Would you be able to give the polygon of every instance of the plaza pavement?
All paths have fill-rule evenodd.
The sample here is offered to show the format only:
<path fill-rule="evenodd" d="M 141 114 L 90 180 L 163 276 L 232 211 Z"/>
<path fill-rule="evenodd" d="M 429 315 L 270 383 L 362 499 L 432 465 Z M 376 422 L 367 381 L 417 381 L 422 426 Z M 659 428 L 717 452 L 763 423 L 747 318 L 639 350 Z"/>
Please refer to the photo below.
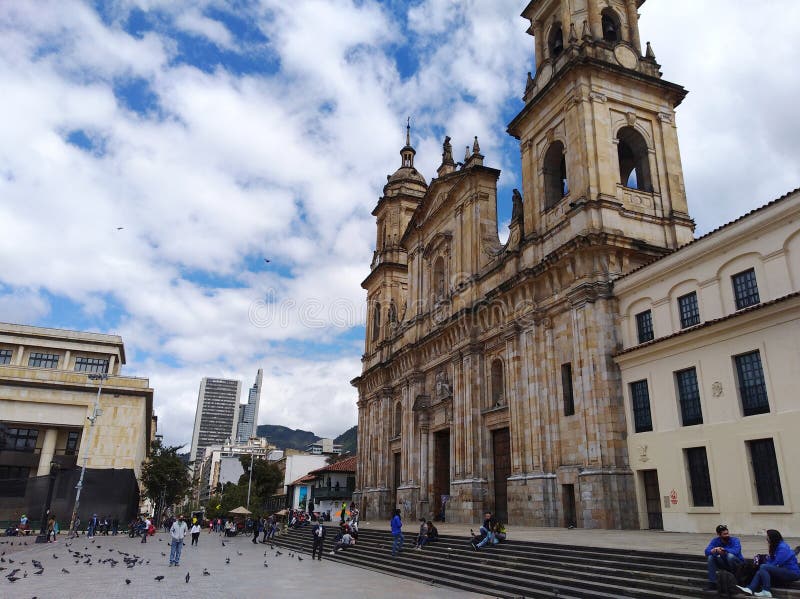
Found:
<path fill-rule="evenodd" d="M 19 545 L 19 540 L 0 538 L 0 553 L 4 552 L 0 584 L 0 599 L 103 599 L 126 598 L 169 599 L 242 598 L 341 597 L 349 599 L 393 598 L 470 599 L 485 596 L 430 585 L 410 579 L 395 577 L 330 561 L 327 552 L 322 561 L 312 560 L 304 554 L 301 561 L 284 549 L 279 557 L 268 545 L 253 545 L 250 538 L 240 537 L 225 540 L 226 546 L 222 546 L 221 536 L 203 531 L 197 547 L 191 547 L 188 535 L 179 567 L 168 567 L 169 534 L 159 532 L 145 544 L 125 536 L 97 536 L 92 543 L 83 536 L 68 543 L 63 534 L 56 543 L 35 545 L 32 539 L 27 539 L 28 545 Z M 120 551 L 139 556 L 145 563 L 127 568 Z M 85 557 L 77 561 L 67 551 L 67 542 L 70 550 L 92 555 L 88 565 Z M 35 559 L 45 568 L 42 575 L 34 575 L 35 568 L 30 562 Z M 5 576 L 20 567 L 16 582 L 9 582 Z M 98 561 L 113 558 L 119 562 L 115 567 Z M 202 576 L 203 568 L 207 568 L 210 576 Z M 184 582 L 187 571 L 190 575 L 189 583 Z M 158 576 L 165 577 L 159 582 L 154 579 Z M 327 540 L 326 551 L 331 548 Z"/>

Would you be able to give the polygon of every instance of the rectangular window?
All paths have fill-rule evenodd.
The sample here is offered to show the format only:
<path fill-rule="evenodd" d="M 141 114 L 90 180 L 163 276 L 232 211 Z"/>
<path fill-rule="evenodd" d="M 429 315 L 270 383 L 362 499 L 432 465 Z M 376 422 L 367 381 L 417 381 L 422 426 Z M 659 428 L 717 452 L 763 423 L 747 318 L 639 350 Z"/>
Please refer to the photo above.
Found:
<path fill-rule="evenodd" d="M 65 449 L 65 455 L 75 455 L 77 451 L 78 443 L 81 434 L 77 431 L 69 431 L 67 439 Z"/>
<path fill-rule="evenodd" d="M 574 406 L 573 385 L 572 378 L 572 370 L 571 363 L 566 363 L 561 365 L 561 371 L 562 387 L 564 410 L 564 415 L 569 416 L 574 415 L 575 411 Z"/>
<path fill-rule="evenodd" d="M 681 328 L 685 328 L 696 325 L 700 323 L 700 318 L 696 292 L 692 292 L 678 298 L 678 303 L 681 326 Z"/>
<path fill-rule="evenodd" d="M 692 505 L 697 507 L 708 506 L 713 506 L 713 499 L 708 466 L 707 456 L 705 447 L 697 447 L 684 449 L 688 469 L 691 489 Z"/>
<path fill-rule="evenodd" d="M 744 417 L 769 412 L 769 406 L 762 366 L 760 358 L 760 351 L 756 351 L 734 357 L 738 376 L 739 388 Z"/>
<path fill-rule="evenodd" d="M 38 429 L 13 428 L 6 429 L 2 444 L 2 448 L 9 451 L 15 451 L 32 452 L 35 450 L 38 437 Z"/>
<path fill-rule="evenodd" d="M 736 306 L 737 310 L 759 304 L 760 300 L 756 278 L 754 270 L 752 268 L 732 276 L 732 282 Z"/>
<path fill-rule="evenodd" d="M 630 383 L 630 392 L 632 404 L 635 428 L 635 432 L 639 433 L 653 430 L 651 416 L 648 386 L 646 380 L 641 380 Z"/>
<path fill-rule="evenodd" d="M 654 336 L 652 321 L 652 315 L 650 310 L 647 310 L 636 315 L 636 320 L 638 339 L 638 343 L 644 343 L 653 340 Z"/>
<path fill-rule="evenodd" d="M 29 357 L 28 366 L 30 367 L 53 368 L 57 368 L 60 356 L 57 354 L 53 354 L 37 352 L 32 352 Z"/>
<path fill-rule="evenodd" d="M 695 367 L 675 372 L 681 414 L 682 426 L 688 426 L 702 424 L 703 420 Z"/>
<path fill-rule="evenodd" d="M 0 365 L 6 365 L 11 363 L 12 351 L 8 349 L 0 349 Z"/>
<path fill-rule="evenodd" d="M 75 371 L 93 373 L 108 373 L 109 361 L 108 359 L 92 358 L 81 356 L 77 356 L 75 362 Z"/>
<path fill-rule="evenodd" d="M 783 497 L 773 440 L 772 438 L 748 441 L 752 469 L 759 505 L 784 505 Z"/>
<path fill-rule="evenodd" d="M 0 496 L 7 497 L 24 497 L 26 493 L 27 480 L 30 473 L 30 468 L 25 467 L 9 466 L 0 466 Z"/>

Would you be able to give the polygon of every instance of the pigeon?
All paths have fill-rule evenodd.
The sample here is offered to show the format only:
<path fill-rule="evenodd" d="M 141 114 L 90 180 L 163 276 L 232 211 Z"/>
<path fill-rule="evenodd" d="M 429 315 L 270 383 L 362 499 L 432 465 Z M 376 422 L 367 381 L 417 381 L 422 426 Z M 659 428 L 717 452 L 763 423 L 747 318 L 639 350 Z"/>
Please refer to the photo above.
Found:
<path fill-rule="evenodd" d="M 162 552 L 161 551 L 161 556 L 166 556 L 166 553 Z"/>
<path fill-rule="evenodd" d="M 268 568 L 268 564 L 265 560 L 264 564 L 265 565 L 263 566 Z"/>
<path fill-rule="evenodd" d="M 223 540 L 222 542 L 221 540 L 222 546 L 226 546 L 226 544 Z"/>
<path fill-rule="evenodd" d="M 58 559 L 58 556 L 55 554 L 53 554 L 53 559 Z"/>
<path fill-rule="evenodd" d="M 15 576 L 20 570 L 19 568 L 15 568 L 11 573 L 6 576 L 8 578 Z"/>
<path fill-rule="evenodd" d="M 159 582 L 164 579 L 164 577 L 163 575 L 159 575 L 154 578 L 154 580 L 159 581 Z"/>
<path fill-rule="evenodd" d="M 278 551 L 276 551 L 276 557 L 282 555 L 282 551 L 281 553 L 278 549 Z"/>
<path fill-rule="evenodd" d="M 188 583 L 190 579 L 190 574 L 188 571 L 185 578 L 185 582 Z"/>
<path fill-rule="evenodd" d="M 303 561 L 303 558 L 298 555 L 297 557 L 299 561 Z"/>
<path fill-rule="evenodd" d="M 42 564 L 37 560 L 33 559 L 34 560 L 31 560 L 32 565 L 37 568 L 42 568 Z"/>
<path fill-rule="evenodd" d="M 9 581 L 9 582 L 13 583 L 20 579 L 17 577 L 9 576 L 11 577 L 7 577 Z"/>
<path fill-rule="evenodd" d="M 40 569 L 40 570 L 34 572 L 35 575 L 41 575 L 43 573 L 44 569 Z"/>
<path fill-rule="evenodd" d="M 61 571 L 62 573 L 66 573 L 68 574 L 70 573 L 66 568 L 62 568 Z"/>
<path fill-rule="evenodd" d="M 243 553 L 237 550 L 237 555 L 242 556 L 243 554 Z"/>
<path fill-rule="evenodd" d="M 267 552 L 265 550 L 264 555 L 265 558 L 267 556 Z"/>
<path fill-rule="evenodd" d="M 226 564 L 230 564 L 230 557 L 227 557 L 226 560 L 225 564 L 226 562 Z"/>
<path fill-rule="evenodd" d="M 126 586 L 127 584 L 128 586 L 131 582 L 131 580 L 129 579 L 125 579 Z"/>
<path fill-rule="evenodd" d="M 204 568 L 203 571 L 203 576 L 210 576 L 210 574 L 206 568 Z"/>

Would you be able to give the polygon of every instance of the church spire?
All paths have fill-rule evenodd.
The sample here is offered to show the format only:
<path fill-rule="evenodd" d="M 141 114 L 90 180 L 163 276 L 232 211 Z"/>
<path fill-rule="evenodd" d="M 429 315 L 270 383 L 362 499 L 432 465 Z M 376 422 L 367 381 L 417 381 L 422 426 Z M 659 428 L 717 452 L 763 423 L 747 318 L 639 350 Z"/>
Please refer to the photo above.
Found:
<path fill-rule="evenodd" d="M 406 137 L 406 141 L 405 145 L 401 150 L 402 164 L 401 166 L 405 168 L 413 168 L 414 157 L 416 153 L 410 142 L 410 116 L 407 120 Z"/>

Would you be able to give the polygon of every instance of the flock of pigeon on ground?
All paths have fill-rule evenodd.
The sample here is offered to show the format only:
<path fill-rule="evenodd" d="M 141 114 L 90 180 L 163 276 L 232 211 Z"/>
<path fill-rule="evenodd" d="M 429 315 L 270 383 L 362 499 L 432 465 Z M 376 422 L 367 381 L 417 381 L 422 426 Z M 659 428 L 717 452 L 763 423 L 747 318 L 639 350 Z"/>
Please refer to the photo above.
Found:
<path fill-rule="evenodd" d="M 73 560 L 74 564 L 95 565 L 104 565 L 113 568 L 122 562 L 127 569 L 150 564 L 150 559 L 146 559 L 131 552 L 126 552 L 109 548 L 109 555 L 102 558 L 90 552 L 90 546 L 85 544 L 82 551 L 71 548 L 78 539 L 71 542 L 65 542 L 64 547 L 68 554 L 64 559 Z M 0 553 L 0 571 L 11 569 L 9 573 L 3 574 L 10 584 L 23 578 L 27 578 L 29 574 L 28 569 L 24 567 L 30 564 L 33 575 L 42 575 L 45 569 L 41 562 L 35 559 L 23 561 L 12 559 L 11 556 L 6 557 L 6 550 Z M 84 539 L 93 544 L 91 551 L 101 551 L 103 546 L 96 542 Z M 284 554 L 280 550 L 276 550 L 274 545 L 270 543 L 270 549 L 275 551 L 276 558 Z M 288 557 L 304 561 L 300 555 L 290 552 Z M 60 571 L 62 575 L 71 574 L 70 570 L 62 566 Z M 15 540 L 0 541 L 0 545 L 9 544 L 14 546 Z M 158 575 L 153 578 L 159 582 L 165 579 L 165 575 Z M 203 568 L 202 575 L 207 576 L 211 575 L 207 568 Z M 188 571 L 185 576 L 185 583 L 189 583 L 191 577 Z M 228 555 L 225 560 L 225 565 L 230 564 L 231 559 Z M 126 585 L 130 585 L 133 581 L 129 578 L 125 578 Z M 16 541 L 20 545 L 28 545 L 28 541 Z M 57 561 L 60 556 L 53 552 L 52 558 Z M 225 548 L 226 542 L 221 539 L 221 545 Z M 265 559 L 263 567 L 270 567 Z M 240 551 L 236 550 L 238 556 L 245 555 Z M 161 556 L 166 557 L 167 553 L 161 551 Z M 264 556 L 266 559 L 268 551 L 264 550 Z M 156 541 L 164 541 L 159 537 Z"/>

